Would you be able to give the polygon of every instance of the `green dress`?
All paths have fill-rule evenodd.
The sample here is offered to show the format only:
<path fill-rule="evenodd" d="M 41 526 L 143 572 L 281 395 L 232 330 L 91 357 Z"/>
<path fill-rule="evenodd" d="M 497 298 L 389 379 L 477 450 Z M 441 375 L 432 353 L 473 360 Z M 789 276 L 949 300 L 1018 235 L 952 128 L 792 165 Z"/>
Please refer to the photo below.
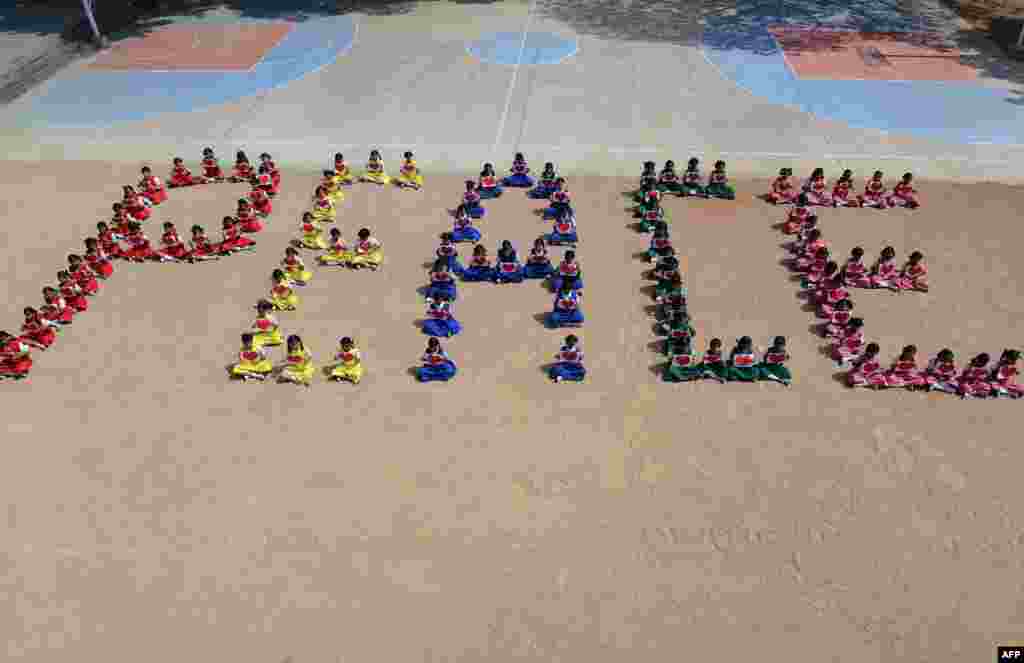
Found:
<path fill-rule="evenodd" d="M 735 200 L 735 190 L 728 183 L 727 177 L 725 173 L 720 171 L 713 171 L 709 178 L 709 183 L 705 190 L 705 194 L 709 197 L 731 200 Z"/>
<path fill-rule="evenodd" d="M 662 376 L 664 381 L 674 383 L 692 381 L 700 379 L 703 375 L 703 369 L 702 365 L 696 362 L 688 347 L 684 351 L 671 355 Z"/>
<path fill-rule="evenodd" d="M 765 355 L 762 361 L 757 367 L 760 380 L 768 380 L 777 381 L 787 385 L 791 383 L 792 379 L 792 373 L 785 367 L 783 363 L 788 357 L 784 351 L 775 351 L 769 350 Z"/>
<path fill-rule="evenodd" d="M 680 187 L 680 194 L 683 196 L 705 196 L 706 192 L 705 187 L 700 184 L 702 179 L 699 170 L 688 170 L 684 173 L 682 183 Z"/>
<path fill-rule="evenodd" d="M 700 365 L 701 373 L 703 377 L 724 381 L 727 379 L 728 367 L 721 357 L 721 353 L 716 353 L 706 352 Z"/>
<path fill-rule="evenodd" d="M 668 220 L 663 207 L 659 206 L 650 208 L 643 206 L 640 213 L 640 219 L 639 226 L 642 232 L 652 232 L 659 221 L 667 222 Z"/>
<path fill-rule="evenodd" d="M 655 298 L 668 298 L 676 295 L 687 296 L 687 288 L 683 286 L 674 285 L 670 280 L 659 280 L 655 287 Z"/>
<path fill-rule="evenodd" d="M 759 380 L 760 372 L 756 364 L 752 353 L 740 353 L 734 352 L 730 360 L 726 377 L 728 381 L 749 382 L 753 382 Z"/>
<path fill-rule="evenodd" d="M 675 347 L 681 343 L 692 343 L 692 340 L 695 335 L 695 331 L 686 317 L 682 319 L 666 323 L 662 327 L 662 331 L 666 336 L 663 349 L 664 354 L 671 356 Z"/>
<path fill-rule="evenodd" d="M 664 171 L 659 177 L 657 188 L 660 191 L 664 193 L 669 193 L 682 194 L 682 188 L 681 181 L 674 173 L 671 173 L 672 177 L 667 181 L 663 179 L 666 174 Z"/>

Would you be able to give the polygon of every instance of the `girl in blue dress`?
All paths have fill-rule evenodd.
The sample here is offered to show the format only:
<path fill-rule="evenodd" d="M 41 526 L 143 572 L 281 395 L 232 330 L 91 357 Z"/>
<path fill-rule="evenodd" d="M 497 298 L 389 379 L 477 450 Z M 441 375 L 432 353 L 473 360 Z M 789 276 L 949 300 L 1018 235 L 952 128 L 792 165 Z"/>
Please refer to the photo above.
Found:
<path fill-rule="evenodd" d="M 546 278 L 552 274 L 554 270 L 550 260 L 544 237 L 538 237 L 535 242 L 524 268 L 524 277 L 530 279 L 542 279 Z"/>
<path fill-rule="evenodd" d="M 425 319 L 422 329 L 423 333 L 433 337 L 453 337 L 462 331 L 460 323 L 453 317 L 451 300 L 445 293 L 439 293 L 436 297 L 429 301 Z"/>
<path fill-rule="evenodd" d="M 553 162 L 547 162 L 536 186 L 527 193 L 528 197 L 532 199 L 547 199 L 555 189 L 555 183 L 558 178 Z"/>
<path fill-rule="evenodd" d="M 453 301 L 457 298 L 456 283 L 449 266 L 445 260 L 438 258 L 434 263 L 430 275 L 430 283 L 427 289 L 426 295 L 428 300 L 435 299 L 442 295 L 448 299 Z"/>
<path fill-rule="evenodd" d="M 462 275 L 463 281 L 472 282 L 492 281 L 494 277 L 494 271 L 490 263 L 486 248 L 481 244 L 474 246 L 473 255 L 468 265 L 464 270 Z"/>
<path fill-rule="evenodd" d="M 529 175 L 530 170 L 523 154 L 516 152 L 510 172 L 511 174 L 503 179 L 502 183 L 505 187 L 518 188 L 532 188 L 535 183 L 534 178 Z"/>
<path fill-rule="evenodd" d="M 550 196 L 550 206 L 543 211 L 543 219 L 558 219 L 565 211 L 572 212 L 571 201 L 571 197 L 564 178 L 559 177 L 556 181 L 555 185 L 555 189 Z"/>
<path fill-rule="evenodd" d="M 575 246 L 578 242 L 578 234 L 575 216 L 571 209 L 562 212 L 559 217 L 555 219 L 552 231 L 546 238 L 549 245 L 564 245 Z"/>
<path fill-rule="evenodd" d="M 576 261 L 576 255 L 574 251 L 570 250 L 565 252 L 563 259 L 551 276 L 551 289 L 556 292 L 566 286 L 575 291 L 583 290 L 582 272 L 579 265 Z"/>
<path fill-rule="evenodd" d="M 426 349 L 421 359 L 422 365 L 417 371 L 417 378 L 420 382 L 441 381 L 448 381 L 456 375 L 457 371 L 456 365 L 449 357 L 442 347 L 439 338 L 431 337 L 428 341 Z"/>
<path fill-rule="evenodd" d="M 549 325 L 554 328 L 583 325 L 584 317 L 580 309 L 580 296 L 577 290 L 573 289 L 568 283 L 563 283 L 562 287 L 556 295 L 552 312 L 548 316 Z"/>
<path fill-rule="evenodd" d="M 444 261 L 450 271 L 454 274 L 460 274 L 464 269 L 460 261 L 454 238 L 453 233 L 449 232 L 441 233 L 441 243 L 436 251 L 437 259 Z"/>
<path fill-rule="evenodd" d="M 556 382 L 571 381 L 580 382 L 584 380 L 586 373 L 583 363 L 583 354 L 579 346 L 579 339 L 574 335 L 570 334 L 565 339 L 564 343 L 555 357 L 556 361 L 549 369 L 549 377 Z"/>
<path fill-rule="evenodd" d="M 479 179 L 478 192 L 482 199 L 491 199 L 498 198 L 503 192 L 495 173 L 493 164 L 489 163 L 485 163 Z"/>
<path fill-rule="evenodd" d="M 466 186 L 466 191 L 463 195 L 463 205 L 467 213 L 474 219 L 482 218 L 486 212 L 485 208 L 481 204 L 481 195 L 476 189 L 476 183 L 468 179 L 465 184 Z"/>
<path fill-rule="evenodd" d="M 524 272 L 516 251 L 510 241 L 504 240 L 497 253 L 497 257 L 494 278 L 497 283 L 521 283 L 524 278 Z"/>
<path fill-rule="evenodd" d="M 469 214 L 465 205 L 461 203 L 453 213 L 454 219 L 454 228 L 452 234 L 453 241 L 458 243 L 463 242 L 479 242 L 482 236 L 479 230 L 472 225 L 472 218 Z"/>

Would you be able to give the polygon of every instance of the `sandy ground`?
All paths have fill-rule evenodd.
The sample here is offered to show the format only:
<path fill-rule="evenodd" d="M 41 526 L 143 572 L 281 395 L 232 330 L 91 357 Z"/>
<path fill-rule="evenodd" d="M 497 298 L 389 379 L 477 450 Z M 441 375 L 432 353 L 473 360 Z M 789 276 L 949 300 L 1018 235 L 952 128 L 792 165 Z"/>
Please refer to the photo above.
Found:
<path fill-rule="evenodd" d="M 762 347 L 776 334 L 788 335 L 796 385 L 661 384 L 650 369 L 657 363 L 638 253 L 648 241 L 630 229 L 621 193 L 633 180 L 572 178 L 581 226 L 580 259 L 588 285 L 582 339 L 591 379 L 581 385 L 552 385 L 540 371 L 563 336 L 535 320 L 552 302 L 540 285 L 462 285 L 456 311 L 466 331 L 445 344 L 461 371 L 449 385 L 418 385 L 409 374 L 426 342 L 416 325 L 425 307 L 417 292 L 461 180 L 430 175 L 423 193 L 356 187 L 343 204 L 340 224 L 347 238 L 365 224 L 383 241 L 387 262 L 380 274 L 317 269 L 296 313 L 280 314 L 286 332 L 302 334 L 322 365 L 342 334 L 358 338 L 369 372 L 359 388 L 318 381 L 309 391 L 280 384 L 229 384 L 224 370 L 311 193 L 316 175 L 289 172 L 256 252 L 202 265 L 118 265 L 114 276 L 50 351 L 40 354 L 29 382 L 2 385 L 6 459 L 0 470 L 3 536 L 0 546 L 0 658 L 37 662 L 110 660 L 315 662 L 324 661 L 667 661 L 712 659 L 865 662 L 986 660 L 998 643 L 1020 638 L 1024 520 L 1017 402 L 966 402 L 938 395 L 851 392 L 838 385 L 780 260 L 782 236 L 771 227 L 784 213 L 752 198 L 767 182 L 740 182 L 738 203 L 669 201 L 675 243 L 683 249 L 699 340 L 752 335 Z M 821 225 L 838 253 L 860 243 L 872 256 L 887 242 L 902 256 L 917 248 L 928 256 L 933 290 L 928 296 L 856 292 L 856 310 L 888 359 L 901 344 L 915 342 L 926 356 L 948 344 L 959 356 L 1019 345 L 1024 306 L 1015 289 L 1024 277 L 1020 256 L 1022 191 L 998 185 L 956 186 L 922 183 L 925 207 L 917 212 L 824 211 Z M 102 218 L 137 165 L 0 163 L 7 329 Z M 243 190 L 227 184 L 175 192 L 150 223 L 215 226 Z M 529 213 L 538 205 L 515 192 L 491 204 L 482 228 L 489 248 L 509 238 L 522 250 L 549 226 Z"/>

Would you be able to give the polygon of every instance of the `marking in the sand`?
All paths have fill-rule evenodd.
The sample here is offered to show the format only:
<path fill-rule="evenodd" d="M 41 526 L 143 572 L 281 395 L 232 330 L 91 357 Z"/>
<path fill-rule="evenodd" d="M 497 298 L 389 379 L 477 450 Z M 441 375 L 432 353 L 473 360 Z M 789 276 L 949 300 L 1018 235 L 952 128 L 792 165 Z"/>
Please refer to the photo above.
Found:
<path fill-rule="evenodd" d="M 503 110 L 499 121 L 495 139 L 491 152 L 491 158 L 492 162 L 496 160 L 497 156 L 497 150 L 501 140 L 507 120 L 516 83 L 520 66 L 521 66 L 524 52 L 529 33 L 529 28 L 532 21 L 536 0 L 531 0 L 528 9 L 525 24 L 522 33 L 518 52 L 516 56 Z"/>

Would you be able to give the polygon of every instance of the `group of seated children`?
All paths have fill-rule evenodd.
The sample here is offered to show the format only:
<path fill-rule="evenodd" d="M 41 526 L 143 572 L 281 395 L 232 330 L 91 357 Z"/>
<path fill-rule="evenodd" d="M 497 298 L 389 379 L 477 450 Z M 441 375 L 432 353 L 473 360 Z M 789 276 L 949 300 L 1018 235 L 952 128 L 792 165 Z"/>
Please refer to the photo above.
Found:
<path fill-rule="evenodd" d="M 840 207 L 871 207 L 879 209 L 886 209 L 895 207 L 918 208 L 920 204 L 916 189 L 913 188 L 913 173 L 906 173 L 890 192 L 885 186 L 882 171 L 875 171 L 872 177 L 867 181 L 861 194 L 854 194 L 855 187 L 851 170 L 846 169 L 829 190 L 823 168 L 815 168 L 809 177 L 799 187 L 792 181 L 792 168 L 782 168 L 772 184 L 771 190 L 764 196 L 765 200 L 774 204 L 789 204 Z"/>
<path fill-rule="evenodd" d="M 718 337 L 712 339 L 702 357 L 698 360 L 692 348 L 693 330 L 685 313 L 677 312 L 663 324 L 666 333 L 665 350 L 668 361 L 662 375 L 665 382 L 685 382 L 712 378 L 720 383 L 770 381 L 790 386 L 792 382 L 792 376 L 785 363 L 789 358 L 786 348 L 786 339 L 781 336 L 775 337 L 770 348 L 763 353 L 759 362 L 750 336 L 738 339 L 728 358 L 723 357 L 722 342 Z"/>
<path fill-rule="evenodd" d="M 333 171 L 329 170 L 324 172 L 324 181 L 315 189 L 311 209 L 303 214 L 300 224 L 300 237 L 292 242 L 292 247 L 316 251 L 326 251 L 317 257 L 318 264 L 329 266 L 338 266 L 356 269 L 365 268 L 376 271 L 383 262 L 383 252 L 381 243 L 372 234 L 368 228 L 363 228 L 357 233 L 356 242 L 351 247 L 343 240 L 340 228 L 332 227 L 329 231 L 329 242 L 324 236 L 325 227 L 337 221 L 337 210 L 336 203 L 343 199 L 344 195 L 340 188 L 347 176 L 339 173 L 338 167 Z M 340 172 L 344 173 L 348 166 L 344 166 Z"/>
<path fill-rule="evenodd" d="M 316 372 L 316 367 L 311 353 L 298 335 L 289 335 L 284 342 L 286 350 L 284 361 L 276 368 L 269 356 L 268 348 L 282 344 L 282 337 L 278 323 L 271 313 L 274 307 L 268 300 L 261 300 L 257 305 L 257 318 L 253 325 L 253 330 L 242 334 L 238 361 L 230 367 L 230 377 L 244 381 L 264 381 L 276 372 L 278 382 L 284 382 L 310 387 Z M 358 384 L 363 376 L 362 354 L 351 337 L 344 337 L 339 340 L 339 347 L 333 362 L 325 368 L 329 380 Z"/>
<path fill-rule="evenodd" d="M 847 375 L 847 382 L 850 387 L 863 387 L 875 389 L 900 388 L 915 391 L 937 391 L 958 395 L 962 398 L 994 398 L 1002 396 L 1016 399 L 1024 396 L 1024 387 L 1017 382 L 1019 351 L 1010 349 L 1004 350 L 994 364 L 989 354 L 981 353 L 972 358 L 962 370 L 957 369 L 953 351 L 947 348 L 939 351 L 924 369 L 919 369 L 917 362 L 917 348 L 913 345 L 905 346 L 887 370 L 883 368 L 879 359 L 880 348 L 877 343 L 867 343 L 852 360 L 852 366 Z"/>
<path fill-rule="evenodd" d="M 735 200 L 735 190 L 729 183 L 725 161 L 716 161 L 706 183 L 701 173 L 699 159 L 694 157 L 689 159 L 686 169 L 683 173 L 677 173 L 674 161 L 668 159 L 660 172 L 656 171 L 656 164 L 652 161 L 645 161 L 640 179 L 640 188 L 635 191 L 633 195 L 635 203 L 644 204 L 652 197 L 660 198 L 662 194 L 670 193 L 683 197 L 697 197 Z"/>
<path fill-rule="evenodd" d="M 208 147 L 203 150 L 200 166 L 202 171 L 202 175 L 194 175 L 184 164 L 184 160 L 179 157 L 173 158 L 168 187 L 173 188 L 220 182 L 247 183 L 253 187 L 253 191 L 250 195 L 257 207 L 270 213 L 270 199 L 278 193 L 281 181 L 281 173 L 269 153 L 260 154 L 260 163 L 257 168 L 252 165 L 244 151 L 237 151 L 234 166 L 230 175 L 225 175 L 212 148 Z M 262 197 L 254 192 L 262 192 Z M 159 183 L 157 178 L 150 176 L 154 180 Z M 261 199 L 257 204 L 257 198 Z"/>
<path fill-rule="evenodd" d="M 380 150 L 372 149 L 363 173 L 358 177 L 358 181 L 377 184 L 382 186 L 391 183 L 401 188 L 420 190 L 424 182 L 423 176 L 411 151 L 406 151 L 403 156 L 398 175 L 393 178 L 387 175 Z M 334 160 L 334 174 L 337 178 L 337 185 L 352 185 L 356 179 L 341 153 L 336 153 Z"/>

